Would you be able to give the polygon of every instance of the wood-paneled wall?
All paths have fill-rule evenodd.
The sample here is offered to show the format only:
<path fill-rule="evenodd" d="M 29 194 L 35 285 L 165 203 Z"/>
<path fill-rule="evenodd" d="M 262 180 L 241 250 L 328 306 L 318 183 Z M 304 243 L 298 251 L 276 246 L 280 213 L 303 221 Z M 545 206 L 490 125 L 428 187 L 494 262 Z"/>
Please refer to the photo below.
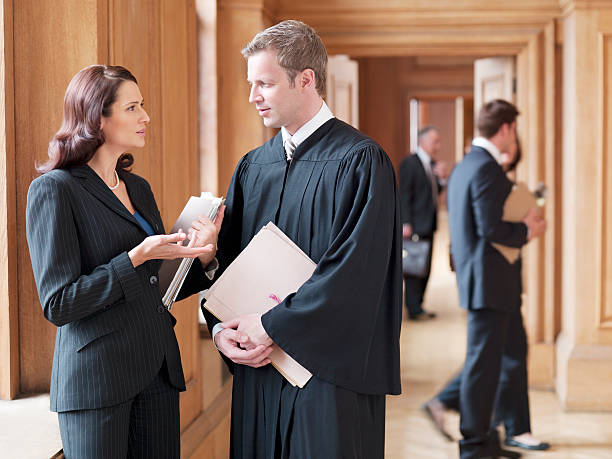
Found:
<path fill-rule="evenodd" d="M 543 385 L 554 385 L 569 408 L 612 409 L 612 395 L 606 385 L 612 373 L 611 285 L 612 221 L 608 207 L 612 198 L 609 131 L 612 115 L 609 93 L 612 22 L 608 1 L 564 0 L 519 0 L 499 6 L 487 0 L 443 1 L 395 0 L 382 3 L 371 0 L 313 0 L 305 4 L 286 0 L 218 0 L 216 14 L 217 130 L 218 146 L 211 149 L 216 156 L 218 191 L 224 194 L 237 161 L 248 150 L 262 143 L 270 134 L 248 102 L 246 66 L 239 49 L 262 28 L 283 19 L 298 18 L 318 29 L 330 53 L 360 57 L 360 101 L 360 127 L 382 144 L 397 165 L 405 150 L 401 111 L 405 109 L 401 88 L 418 85 L 437 74 L 447 86 L 460 81 L 439 68 L 420 73 L 398 57 L 517 55 L 518 101 L 526 126 L 522 138 L 531 155 L 521 171 L 529 182 L 546 181 L 554 193 L 546 209 L 551 228 L 545 239 L 532 248 L 525 267 L 533 279 L 528 287 L 527 318 L 535 374 Z M 43 320 L 33 282 L 24 235 L 25 191 L 35 175 L 33 162 L 45 158 L 47 143 L 60 124 L 63 92 L 71 76 L 85 65 L 102 62 L 122 64 L 132 69 L 139 80 L 152 121 L 147 147 L 135 152 L 136 172 L 150 179 L 167 226 L 171 224 L 189 194 L 199 192 L 199 178 L 195 0 L 58 0 L 54 2 L 4 0 L 0 26 L 3 42 L 0 69 L 0 188 L 0 256 L 7 261 L 0 269 L 0 395 L 6 399 L 20 393 L 47 389 L 55 329 Z M 174 308 L 181 324 L 177 329 L 190 388 L 183 398 L 183 426 L 202 409 L 201 395 L 194 393 L 201 379 L 194 303 L 184 303 Z M 381 66 L 373 59 L 391 58 Z M 563 134 L 562 149 L 556 139 Z"/>
<path fill-rule="evenodd" d="M 564 1 L 563 34 L 563 75 L 562 96 L 563 103 L 562 174 L 562 277 L 562 329 L 557 346 L 556 389 L 565 406 L 571 409 L 612 410 L 612 336 L 611 259 L 612 221 L 609 210 L 612 193 L 611 171 L 612 151 L 610 137 L 612 113 L 612 94 L 610 87 L 612 52 L 612 5 L 608 2 Z"/>
<path fill-rule="evenodd" d="M 98 20 L 104 20 L 106 10 L 101 8 L 97 0 L 66 0 L 58 3 L 27 1 L 13 2 L 14 40 L 14 106 L 10 108 L 15 119 L 15 149 L 18 269 L 19 319 L 18 323 L 20 358 L 20 393 L 48 391 L 56 327 L 44 319 L 33 278 L 27 246 L 25 240 L 25 214 L 27 190 L 31 182 L 38 175 L 33 165 L 46 160 L 48 143 L 61 124 L 63 96 L 69 81 L 76 72 L 85 66 L 99 61 L 101 48 L 98 39 Z"/>
<path fill-rule="evenodd" d="M 25 237 L 25 217 L 26 195 L 29 184 L 37 175 L 33 165 L 46 159 L 48 142 L 60 125 L 64 92 L 72 76 L 84 66 L 99 63 L 122 65 L 131 70 L 138 80 L 151 121 L 146 148 L 133 151 L 135 158 L 134 172 L 146 178 L 151 184 L 166 227 L 171 227 L 189 196 L 200 192 L 199 177 L 196 18 L 194 1 L 174 2 L 170 0 L 61 0 L 50 2 L 4 0 L 4 68 L 13 70 L 4 79 L 4 120 L 15 119 L 14 136 L 10 125 L 6 127 L 5 164 L 13 160 L 14 169 L 7 169 L 2 178 L 4 183 L 15 183 L 15 191 L 3 193 L 9 199 L 7 210 L 15 209 L 16 224 L 2 238 L 2 247 L 13 246 L 17 254 L 14 271 L 8 264 L 8 278 L 18 286 L 10 293 L 18 298 L 18 307 L 9 298 L 9 314 L 19 319 L 8 321 L 0 319 L 3 329 L 8 325 L 11 337 L 18 335 L 18 354 L 12 347 L 10 354 L 19 360 L 19 376 L 10 391 L 4 388 L 6 378 L 2 375 L 2 398 L 9 398 L 19 393 L 48 391 L 54 339 L 56 329 L 43 318 L 33 279 Z M 197 299 L 193 298 L 176 305 L 173 311 L 179 322 L 176 327 L 188 389 L 181 397 L 181 426 L 189 424 L 201 411 L 201 374 L 200 343 L 197 319 Z"/>
<path fill-rule="evenodd" d="M 14 118 L 12 110 L 14 103 L 13 56 L 13 40 L 12 1 L 3 1 L 0 5 L 0 259 L 4 261 L 0 266 L 0 398 L 14 398 L 19 390 L 19 346 L 18 321 L 17 260 L 16 205 L 14 131 Z"/>
<path fill-rule="evenodd" d="M 439 56 L 431 57 L 386 57 L 359 58 L 360 100 L 360 129 L 378 142 L 388 154 L 397 170 L 400 162 L 410 152 L 409 101 L 413 98 L 433 102 L 437 110 L 439 103 L 446 101 L 454 106 L 449 106 L 447 115 L 436 112 L 434 119 L 428 119 L 425 124 L 434 123 L 438 120 L 445 125 L 448 120 L 454 121 L 455 112 L 454 103 L 456 97 L 463 97 L 470 100 L 473 95 L 473 58 L 467 57 L 459 58 Z M 443 141 L 453 152 L 447 159 L 450 163 L 454 163 L 454 126 L 447 134 Z"/>

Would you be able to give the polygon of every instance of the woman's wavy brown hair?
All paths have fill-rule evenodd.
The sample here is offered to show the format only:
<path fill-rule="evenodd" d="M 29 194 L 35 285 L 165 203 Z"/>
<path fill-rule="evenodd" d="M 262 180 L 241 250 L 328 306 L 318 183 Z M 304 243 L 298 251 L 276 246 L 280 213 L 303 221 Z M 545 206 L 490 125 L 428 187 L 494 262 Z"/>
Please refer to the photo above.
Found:
<path fill-rule="evenodd" d="M 137 80 L 130 71 L 120 66 L 92 65 L 81 70 L 73 77 L 65 93 L 62 125 L 49 144 L 48 151 L 49 160 L 36 168 L 41 174 L 56 169 L 64 169 L 72 166 L 85 165 L 91 160 L 97 150 L 105 141 L 104 134 L 100 128 L 102 116 L 107 117 L 111 115 L 111 105 L 115 102 L 118 88 L 125 81 L 132 81 L 137 84 Z M 133 156 L 125 152 L 117 161 L 116 169 L 128 169 L 133 163 Z"/>

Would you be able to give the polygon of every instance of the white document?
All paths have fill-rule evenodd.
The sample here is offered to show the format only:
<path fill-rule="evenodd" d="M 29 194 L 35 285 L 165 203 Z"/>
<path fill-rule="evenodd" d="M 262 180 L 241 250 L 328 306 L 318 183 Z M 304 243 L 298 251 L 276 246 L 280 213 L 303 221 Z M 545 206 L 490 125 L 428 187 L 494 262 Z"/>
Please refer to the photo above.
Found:
<path fill-rule="evenodd" d="M 185 259 L 164 260 L 159 272 L 159 281 L 160 291 L 164 293 L 162 301 L 165 307 L 170 310 L 174 302 L 193 263 L 193 258 L 183 258 Z M 219 209 L 224 202 L 224 198 L 214 197 L 210 192 L 202 192 L 200 197 L 191 196 L 176 222 L 172 228 L 170 233 L 174 233 L 181 229 L 187 234 L 193 222 L 201 215 L 205 215 L 214 221 Z"/>
<path fill-rule="evenodd" d="M 297 291 L 311 276 L 316 267 L 315 263 L 289 238 L 271 222 L 262 228 L 228 268 L 205 294 L 205 307 L 221 321 L 227 321 L 242 315 L 256 313 L 263 314 L 284 300 L 286 296 Z M 276 369 L 294 386 L 303 387 L 311 377 L 311 373 L 274 344 L 274 349 L 269 357 Z"/>

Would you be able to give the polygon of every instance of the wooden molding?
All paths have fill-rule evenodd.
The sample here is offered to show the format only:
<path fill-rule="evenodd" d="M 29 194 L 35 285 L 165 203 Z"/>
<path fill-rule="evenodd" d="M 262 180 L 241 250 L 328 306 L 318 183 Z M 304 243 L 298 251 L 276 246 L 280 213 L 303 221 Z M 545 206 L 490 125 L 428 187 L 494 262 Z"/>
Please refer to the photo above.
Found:
<path fill-rule="evenodd" d="M 612 3 L 608 0 L 559 0 L 559 4 L 561 11 L 561 16 L 564 17 L 572 13 L 577 10 L 591 10 L 612 9 Z"/>
<path fill-rule="evenodd" d="M 264 11 L 264 0 L 219 0 L 216 6 L 220 9 L 228 9 L 249 10 Z"/>
<path fill-rule="evenodd" d="M 609 209 L 609 204 L 612 200 L 612 172 L 610 172 L 610 164 L 612 152 L 612 137 L 610 133 L 612 128 L 612 88 L 610 82 L 612 75 L 612 33 L 599 33 L 599 78 L 600 94 L 601 132 L 600 146 L 599 150 L 601 167 L 599 180 L 600 208 L 601 219 L 599 225 L 601 229 L 599 240 L 599 249 L 601 270 L 598 282 L 598 312 L 597 321 L 600 328 L 612 329 L 612 262 L 610 258 L 612 254 L 612 247 L 610 241 L 612 234 L 612 215 Z"/>
<path fill-rule="evenodd" d="M 18 394 L 20 369 L 19 360 L 19 333 L 17 271 L 17 256 L 16 189 L 14 88 L 13 35 L 13 0 L 4 0 L 0 6 L 0 39 L 2 43 L 0 50 L 0 257 L 3 261 L 0 268 L 0 399 L 13 399 Z"/>
<path fill-rule="evenodd" d="M 109 13 L 110 4 L 109 0 L 97 0 L 97 33 L 98 55 L 98 63 L 103 64 L 109 64 L 109 57 L 110 53 L 109 46 L 109 22 L 111 15 Z"/>
<path fill-rule="evenodd" d="M 342 24 L 341 19 L 334 24 L 305 20 L 318 30 L 330 54 L 347 54 L 354 57 L 439 55 L 465 56 L 516 55 L 534 38 L 538 36 L 553 18 L 548 18 L 548 22 L 541 22 L 528 27 L 516 27 L 505 24 L 490 25 L 471 24 L 463 27 L 425 24 L 412 26 L 400 23 L 393 25 L 386 24 L 365 26 L 352 24 Z"/>
<path fill-rule="evenodd" d="M 222 421 L 227 416 L 229 416 L 231 408 L 231 398 L 233 379 L 228 379 L 224 384 L 221 391 L 213 403 L 194 420 L 183 432 L 181 436 L 181 457 L 191 457 L 198 448 Z"/>
<path fill-rule="evenodd" d="M 612 411 L 612 387 L 609 382 L 612 376 L 612 346 L 598 345 L 576 344 L 569 335 L 562 333 L 556 344 L 557 364 L 556 368 L 557 376 L 555 386 L 561 402 L 566 410 L 595 411 Z"/>
<path fill-rule="evenodd" d="M 433 3 L 429 0 L 388 0 L 384 2 L 376 2 L 369 0 L 314 0 L 299 3 L 292 0 L 280 0 L 279 10 L 285 13 L 308 13 L 319 12 L 326 15 L 337 13 L 365 12 L 374 13 L 379 15 L 400 13 L 416 15 L 425 15 L 443 17 L 455 16 L 456 19 L 458 14 L 474 17 L 485 15 L 498 16 L 508 14 L 531 16 L 558 14 L 560 9 L 558 0 L 516 0 L 512 2 L 499 3 L 486 0 L 463 0 L 459 3 L 455 0 L 437 0 Z"/>

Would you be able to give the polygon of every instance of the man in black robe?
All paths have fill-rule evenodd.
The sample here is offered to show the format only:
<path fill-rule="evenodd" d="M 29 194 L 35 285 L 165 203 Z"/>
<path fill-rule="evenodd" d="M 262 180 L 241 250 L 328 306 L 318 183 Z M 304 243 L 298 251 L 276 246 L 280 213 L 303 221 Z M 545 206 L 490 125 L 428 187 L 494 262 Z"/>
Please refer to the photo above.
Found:
<path fill-rule="evenodd" d="M 232 405 L 231 456 L 237 458 L 352 458 L 375 459 L 384 457 L 385 394 L 400 394 L 399 336 L 401 323 L 401 232 L 398 195 L 392 163 L 377 143 L 333 116 L 324 101 L 327 55 L 325 47 L 314 30 L 299 21 L 285 21 L 258 34 L 242 51 L 248 62 L 248 79 L 251 85 L 250 102 L 254 103 L 266 126 L 282 129 L 272 140 L 245 155 L 237 166 L 227 196 L 225 217 L 219 240 L 220 269 L 226 268 L 264 225 L 272 221 L 318 265 L 310 279 L 297 291 L 264 315 L 248 315 L 223 324 L 205 312 L 216 347 L 224 354 L 234 374 Z M 280 347 L 314 375 L 302 389 L 292 386 L 269 364 L 268 355 L 272 343 Z"/>

